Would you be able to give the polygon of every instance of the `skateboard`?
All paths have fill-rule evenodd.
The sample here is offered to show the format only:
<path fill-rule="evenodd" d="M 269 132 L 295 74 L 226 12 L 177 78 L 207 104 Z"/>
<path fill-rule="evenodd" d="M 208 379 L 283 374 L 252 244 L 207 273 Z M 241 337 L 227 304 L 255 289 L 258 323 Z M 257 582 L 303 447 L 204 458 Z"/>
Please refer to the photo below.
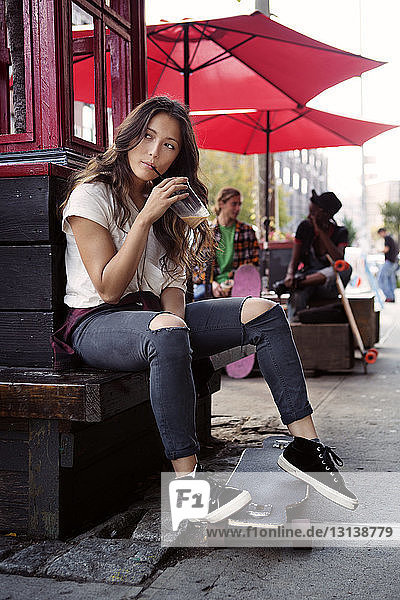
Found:
<path fill-rule="evenodd" d="M 362 361 L 364 369 L 364 373 L 367 373 L 367 366 L 376 362 L 378 351 L 374 348 L 366 349 L 364 345 L 348 299 L 345 294 L 344 286 L 339 274 L 341 272 L 348 269 L 349 265 L 346 261 L 342 260 L 333 261 L 329 254 L 326 254 L 328 259 L 335 272 L 337 288 L 353 334 L 354 338 L 362 356 Z"/>
<path fill-rule="evenodd" d="M 283 471 L 277 466 L 277 461 L 282 451 L 293 439 L 288 436 L 275 436 L 268 436 L 264 441 L 262 448 L 248 448 L 244 450 L 235 469 L 226 484 L 242 489 L 248 490 L 252 497 L 251 503 L 231 517 L 228 522 L 230 526 L 260 529 L 276 529 L 290 524 L 297 527 L 309 527 L 309 521 L 305 516 L 305 504 L 310 490 L 307 484 Z M 305 545 L 309 546 L 309 542 Z"/>
<path fill-rule="evenodd" d="M 258 269 L 253 264 L 246 264 L 239 267 L 236 271 L 234 277 L 234 281 L 231 294 L 232 297 L 244 297 L 249 296 L 260 297 L 261 291 L 261 280 Z M 255 360 L 255 353 L 252 354 L 227 365 L 226 368 L 226 373 L 232 378 L 243 378 L 250 374 L 254 366 Z"/>

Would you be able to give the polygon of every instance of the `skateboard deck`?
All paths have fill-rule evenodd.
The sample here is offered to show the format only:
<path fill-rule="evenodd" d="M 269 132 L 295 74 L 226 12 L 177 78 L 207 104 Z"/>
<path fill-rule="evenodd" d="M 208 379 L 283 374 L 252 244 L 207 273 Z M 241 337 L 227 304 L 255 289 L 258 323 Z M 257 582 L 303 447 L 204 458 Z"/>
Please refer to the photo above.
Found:
<path fill-rule="evenodd" d="M 339 274 L 342 271 L 350 267 L 344 260 L 338 260 L 334 262 L 328 253 L 327 256 L 328 259 L 335 272 L 336 284 L 351 330 L 357 345 L 361 353 L 364 370 L 365 374 L 367 371 L 367 365 L 375 363 L 379 352 L 374 348 L 367 349 L 365 348 L 356 322 L 348 299 L 345 294 L 344 286 Z"/>
<path fill-rule="evenodd" d="M 243 527 L 268 528 L 275 528 L 283 526 L 289 522 L 308 522 L 304 517 L 304 503 L 308 496 L 308 485 L 283 471 L 277 465 L 278 458 L 286 446 L 293 439 L 283 435 L 284 436 L 271 436 L 265 439 L 262 448 L 249 448 L 243 451 L 238 463 L 227 484 L 249 491 L 252 497 L 252 502 L 229 519 L 229 525 Z"/>
<path fill-rule="evenodd" d="M 253 264 L 246 264 L 239 267 L 235 273 L 234 277 L 234 281 L 231 294 L 232 297 L 244 297 L 249 296 L 260 297 L 261 289 L 261 280 L 258 269 Z M 255 354 L 251 354 L 226 366 L 227 375 L 233 378 L 243 378 L 250 374 L 254 366 L 255 360 Z"/>

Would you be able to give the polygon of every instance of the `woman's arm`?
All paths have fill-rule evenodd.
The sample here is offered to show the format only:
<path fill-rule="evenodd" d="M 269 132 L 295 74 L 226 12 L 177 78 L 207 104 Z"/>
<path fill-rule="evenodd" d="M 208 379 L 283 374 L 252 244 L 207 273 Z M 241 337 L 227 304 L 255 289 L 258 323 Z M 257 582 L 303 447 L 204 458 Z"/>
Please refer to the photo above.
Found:
<path fill-rule="evenodd" d="M 163 310 L 170 312 L 184 319 L 185 317 L 185 293 L 181 288 L 169 287 L 163 290 L 161 294 L 161 305 Z"/>
<path fill-rule="evenodd" d="M 99 224 L 84 217 L 70 216 L 68 220 L 74 235 L 84 265 L 94 286 L 104 302 L 111 304 L 117 304 L 123 293 L 135 274 L 146 244 L 151 222 L 139 215 L 136 219 L 123 244 L 117 253 L 110 232 Z"/>
<path fill-rule="evenodd" d="M 87 218 L 70 215 L 68 219 L 78 247 L 84 265 L 94 286 L 105 303 L 117 304 L 135 274 L 146 244 L 151 225 L 178 199 L 187 197 L 186 188 L 187 177 L 165 179 L 158 185 L 154 187 L 144 207 L 135 220 L 121 247 L 117 252 L 110 233 L 105 227 Z M 173 196 L 173 192 L 180 192 L 179 196 Z"/>

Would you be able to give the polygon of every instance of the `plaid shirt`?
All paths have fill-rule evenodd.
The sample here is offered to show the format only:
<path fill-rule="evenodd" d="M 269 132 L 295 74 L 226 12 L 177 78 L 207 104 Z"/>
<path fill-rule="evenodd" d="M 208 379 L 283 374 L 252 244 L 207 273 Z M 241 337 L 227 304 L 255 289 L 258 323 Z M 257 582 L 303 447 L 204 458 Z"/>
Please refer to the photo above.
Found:
<path fill-rule="evenodd" d="M 244 264 L 251 263 L 258 267 L 259 261 L 259 245 L 253 228 L 248 224 L 236 221 L 234 239 L 233 270 Z M 193 276 L 193 283 L 208 283 L 214 279 L 219 273 L 219 267 L 215 256 L 210 266 L 205 265 L 203 271 L 196 271 Z M 219 245 L 221 238 L 221 233 L 218 223 L 213 226 L 215 242 Z"/>

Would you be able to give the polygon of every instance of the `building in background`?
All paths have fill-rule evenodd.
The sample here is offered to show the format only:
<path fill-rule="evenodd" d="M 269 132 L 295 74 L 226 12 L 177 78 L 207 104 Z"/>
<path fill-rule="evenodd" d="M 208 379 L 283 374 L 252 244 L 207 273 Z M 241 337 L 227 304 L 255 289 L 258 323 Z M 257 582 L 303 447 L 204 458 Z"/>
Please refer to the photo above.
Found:
<path fill-rule="evenodd" d="M 327 158 L 319 150 L 309 150 L 303 149 L 286 152 L 274 153 L 275 199 L 281 195 L 286 207 L 287 213 L 290 217 L 290 221 L 286 227 L 287 231 L 295 231 L 298 224 L 308 213 L 309 199 L 313 188 L 319 194 L 327 190 L 328 164 Z M 275 214 L 278 208 L 275 204 Z M 280 218 L 276 218 L 277 225 Z M 278 192 L 281 188 L 281 194 Z"/>
<path fill-rule="evenodd" d="M 383 218 L 381 212 L 381 206 L 386 202 L 400 202 L 400 181 L 396 180 L 391 181 L 387 181 L 371 183 L 366 186 L 366 195 L 367 217 L 368 226 L 372 235 L 375 234 L 378 228 L 383 226 Z"/>

